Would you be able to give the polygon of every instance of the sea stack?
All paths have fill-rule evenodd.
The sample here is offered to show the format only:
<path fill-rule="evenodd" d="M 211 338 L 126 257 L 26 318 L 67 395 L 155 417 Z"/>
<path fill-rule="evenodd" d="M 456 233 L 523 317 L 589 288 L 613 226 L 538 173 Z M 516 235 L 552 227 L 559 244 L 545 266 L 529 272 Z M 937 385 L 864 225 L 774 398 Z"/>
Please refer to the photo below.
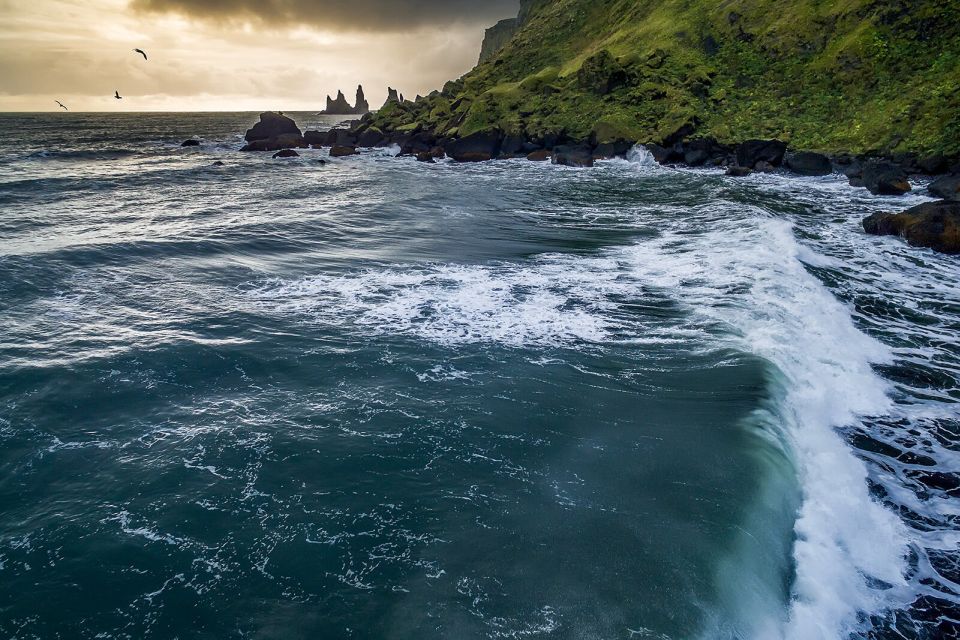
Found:
<path fill-rule="evenodd" d="M 399 103 L 401 100 L 398 91 L 392 87 L 388 87 L 388 96 L 384 104 L 386 106 L 393 102 Z"/>
<path fill-rule="evenodd" d="M 338 91 L 336 99 L 332 99 L 328 94 L 326 108 L 321 114 L 326 115 L 364 115 L 370 111 L 368 102 L 365 98 L 362 85 L 359 85 L 356 93 L 356 106 L 351 106 L 345 97 L 342 91 Z"/>

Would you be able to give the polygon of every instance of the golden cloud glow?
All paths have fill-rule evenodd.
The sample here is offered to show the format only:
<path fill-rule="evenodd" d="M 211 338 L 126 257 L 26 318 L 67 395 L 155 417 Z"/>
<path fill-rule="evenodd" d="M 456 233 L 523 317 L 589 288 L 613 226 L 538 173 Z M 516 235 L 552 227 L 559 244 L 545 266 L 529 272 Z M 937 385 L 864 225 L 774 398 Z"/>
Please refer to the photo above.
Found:
<path fill-rule="evenodd" d="M 407 32 L 377 32 L 335 31 L 312 25 L 275 26 L 231 25 L 168 14 L 132 12 L 126 0 L 0 0 L 0 111 L 47 111 L 59 109 L 53 100 L 61 100 L 74 111 L 316 110 L 323 108 L 326 95 L 341 89 L 351 98 L 358 82 L 363 84 L 372 106 L 384 101 L 388 84 L 411 96 L 440 87 L 444 81 L 461 75 L 474 65 L 483 35 L 483 23 L 459 22 L 438 28 L 422 26 Z M 147 62 L 132 51 L 135 46 L 145 49 L 151 58 Z M 116 89 L 125 98 L 120 102 L 112 97 Z"/>

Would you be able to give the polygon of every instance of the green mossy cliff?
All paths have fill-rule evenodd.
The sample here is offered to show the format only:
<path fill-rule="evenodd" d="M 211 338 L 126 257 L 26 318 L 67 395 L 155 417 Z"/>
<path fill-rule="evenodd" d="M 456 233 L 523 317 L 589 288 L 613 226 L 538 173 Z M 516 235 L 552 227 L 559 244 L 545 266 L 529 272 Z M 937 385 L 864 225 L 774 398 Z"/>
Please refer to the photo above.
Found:
<path fill-rule="evenodd" d="M 960 155 L 960 0 L 724 0 L 524 0 L 522 26 L 497 54 L 461 78 L 415 103 L 390 103 L 366 122 L 385 131 L 430 130 L 439 136 L 460 137 L 492 128 L 533 140 L 553 136 L 598 142 L 621 140 L 661 143 L 683 137 L 710 137 L 727 144 L 754 138 L 780 138 L 796 148 L 833 152 L 893 154 L 907 152 Z"/>

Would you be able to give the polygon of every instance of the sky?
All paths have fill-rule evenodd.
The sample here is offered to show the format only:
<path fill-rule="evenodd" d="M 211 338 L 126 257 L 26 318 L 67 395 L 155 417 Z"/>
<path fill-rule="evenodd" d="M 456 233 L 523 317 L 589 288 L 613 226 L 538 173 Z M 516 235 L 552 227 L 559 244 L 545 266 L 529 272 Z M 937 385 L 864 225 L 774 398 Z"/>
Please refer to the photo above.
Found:
<path fill-rule="evenodd" d="M 371 106 L 381 105 L 390 85 L 410 98 L 441 87 L 446 80 L 457 78 L 475 65 L 486 26 L 517 13 L 519 0 L 0 0 L 0 111 L 58 111 L 57 99 L 74 111 L 322 110 L 326 96 L 342 89 L 352 103 L 357 85 L 362 83 Z M 145 49 L 150 60 L 145 61 L 133 48 Z M 116 101 L 114 90 L 125 98 Z"/>

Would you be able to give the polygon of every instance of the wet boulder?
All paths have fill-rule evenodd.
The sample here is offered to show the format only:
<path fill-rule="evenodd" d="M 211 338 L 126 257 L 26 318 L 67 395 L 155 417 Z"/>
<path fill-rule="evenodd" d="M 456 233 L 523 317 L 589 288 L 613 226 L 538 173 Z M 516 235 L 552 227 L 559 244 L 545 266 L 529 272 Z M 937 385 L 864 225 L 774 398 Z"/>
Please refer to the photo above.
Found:
<path fill-rule="evenodd" d="M 257 151 L 261 152 L 270 151 L 277 151 L 290 148 L 305 148 L 308 146 L 305 142 L 303 137 L 298 134 L 284 134 L 274 138 L 257 140 L 250 142 L 241 149 L 241 151 Z"/>
<path fill-rule="evenodd" d="M 357 137 L 357 145 L 361 147 L 375 147 L 383 145 L 386 139 L 383 133 L 379 128 L 373 127 L 369 127 L 360 133 Z"/>
<path fill-rule="evenodd" d="M 618 141 L 616 142 L 609 142 L 597 144 L 593 150 L 593 159 L 599 160 L 625 157 L 629 150 L 633 147 L 633 143 L 624 141 Z"/>
<path fill-rule="evenodd" d="M 732 177 L 745 177 L 751 175 L 753 172 L 753 170 L 749 168 L 735 165 L 736 166 L 731 166 L 726 170 L 726 175 Z"/>
<path fill-rule="evenodd" d="M 285 149 L 280 151 L 279 151 L 272 156 L 274 160 L 276 159 L 299 157 L 299 154 L 295 150 L 291 149 Z"/>
<path fill-rule="evenodd" d="M 527 142 L 525 137 L 517 135 L 507 135 L 503 139 L 499 153 L 499 157 L 506 159 L 520 157 L 524 157 L 530 152 L 523 152 Z"/>
<path fill-rule="evenodd" d="M 498 130 L 488 130 L 477 132 L 450 142 L 446 150 L 448 156 L 459 162 L 475 162 L 492 160 L 499 154 L 502 136 Z"/>
<path fill-rule="evenodd" d="M 925 156 L 919 158 L 916 163 L 918 168 L 925 174 L 930 175 L 939 175 L 946 172 L 949 167 L 949 161 L 942 155 L 937 154 L 933 155 Z"/>
<path fill-rule="evenodd" d="M 659 145 L 650 143 L 646 145 L 647 150 L 650 152 L 656 162 L 662 165 L 667 163 L 670 159 L 671 151 L 672 150 Z"/>
<path fill-rule="evenodd" d="M 190 147 L 197 147 L 201 146 L 200 141 L 195 139 L 189 139 L 182 142 L 180 146 L 183 148 Z"/>
<path fill-rule="evenodd" d="M 554 148 L 552 158 L 552 164 L 574 167 L 590 167 L 594 166 L 594 162 L 593 153 L 591 147 L 584 145 L 562 145 Z"/>
<path fill-rule="evenodd" d="M 320 147 L 326 145 L 327 132 L 323 132 L 311 130 L 304 132 L 303 137 L 305 143 L 314 147 Z"/>
<path fill-rule="evenodd" d="M 771 173 L 775 172 L 776 168 L 774 165 L 766 161 L 761 160 L 756 163 L 754 167 L 754 171 L 761 173 Z"/>
<path fill-rule="evenodd" d="M 527 156 L 527 160 L 531 161 L 540 162 L 551 160 L 552 156 L 552 150 L 542 149 L 531 152 Z"/>
<path fill-rule="evenodd" d="M 684 154 L 684 163 L 692 167 L 703 166 L 710 158 L 710 154 L 704 149 L 688 149 Z"/>
<path fill-rule="evenodd" d="M 802 151 L 787 155 L 785 161 L 786 167 L 791 171 L 797 174 L 807 176 L 822 176 L 831 174 L 833 171 L 833 166 L 829 158 L 822 154 L 806 151 Z"/>
<path fill-rule="evenodd" d="M 251 129 L 246 132 L 245 139 L 247 142 L 274 139 L 284 135 L 294 135 L 298 137 L 302 137 L 302 132 L 297 126 L 294 120 L 279 113 L 269 112 L 265 112 L 259 115 L 260 120 Z"/>
<path fill-rule="evenodd" d="M 778 167 L 782 164 L 786 151 L 786 144 L 778 140 L 749 140 L 738 145 L 736 153 L 738 166 L 756 169 L 757 163 L 764 162 L 774 167 Z"/>
<path fill-rule="evenodd" d="M 948 200 L 960 201 L 960 175 L 948 175 L 940 178 L 931 183 L 928 188 L 929 192 L 935 196 Z"/>
<path fill-rule="evenodd" d="M 359 153 L 354 146 L 342 145 L 336 145 L 331 148 L 329 155 L 332 157 L 343 157 L 355 155 Z"/>
<path fill-rule="evenodd" d="M 906 171 L 901 166 L 888 162 L 874 161 L 866 164 L 863 169 L 862 178 L 863 186 L 875 195 L 902 195 L 912 190 Z"/>
<path fill-rule="evenodd" d="M 863 227 L 866 232 L 873 235 L 896 235 L 902 237 L 912 246 L 930 248 L 939 252 L 951 254 L 960 254 L 960 202 L 943 200 L 921 204 L 898 214 L 882 213 L 874 214 L 863 220 Z"/>
<path fill-rule="evenodd" d="M 437 137 L 433 132 L 427 131 L 421 131 L 405 139 L 403 144 L 399 145 L 401 148 L 401 155 L 416 155 L 422 152 L 428 152 L 437 146 Z"/>

